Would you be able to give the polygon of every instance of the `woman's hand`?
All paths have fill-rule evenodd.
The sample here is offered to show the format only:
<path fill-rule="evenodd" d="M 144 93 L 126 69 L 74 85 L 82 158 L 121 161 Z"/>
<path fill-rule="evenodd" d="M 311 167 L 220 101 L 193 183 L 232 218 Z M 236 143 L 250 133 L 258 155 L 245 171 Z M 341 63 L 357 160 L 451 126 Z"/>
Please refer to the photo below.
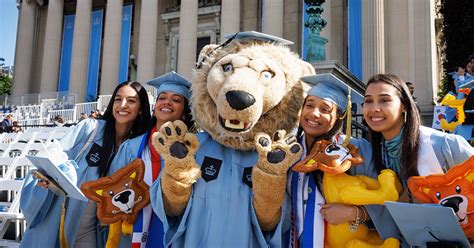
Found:
<path fill-rule="evenodd" d="M 337 204 L 322 204 L 321 207 L 320 212 L 322 216 L 327 222 L 328 223 L 334 225 L 341 224 L 347 222 L 352 222 L 356 221 L 357 215 L 357 211 L 356 207 L 351 205 Z M 359 217 L 363 219 L 363 214 L 359 212 Z"/>
<path fill-rule="evenodd" d="M 48 189 L 49 185 L 49 181 L 39 180 L 36 185 L 36 186 L 41 187 L 47 189 Z"/>

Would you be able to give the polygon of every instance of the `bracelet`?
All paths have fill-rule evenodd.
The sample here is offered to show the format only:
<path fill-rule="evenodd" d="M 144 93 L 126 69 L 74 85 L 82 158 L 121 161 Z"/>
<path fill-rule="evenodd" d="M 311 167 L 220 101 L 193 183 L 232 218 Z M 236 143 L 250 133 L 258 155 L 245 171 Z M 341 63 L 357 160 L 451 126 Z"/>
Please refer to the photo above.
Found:
<path fill-rule="evenodd" d="M 364 217 L 362 221 L 362 223 L 364 223 L 368 221 L 369 217 L 369 216 L 366 209 L 364 209 L 366 208 L 362 206 L 358 206 L 362 209 L 363 214 L 364 212 Z"/>
<path fill-rule="evenodd" d="M 351 232 L 355 232 L 358 228 L 361 222 L 361 220 L 359 214 L 359 208 L 358 206 L 354 206 L 356 210 L 356 218 L 355 222 L 350 222 L 349 225 L 349 229 Z"/>

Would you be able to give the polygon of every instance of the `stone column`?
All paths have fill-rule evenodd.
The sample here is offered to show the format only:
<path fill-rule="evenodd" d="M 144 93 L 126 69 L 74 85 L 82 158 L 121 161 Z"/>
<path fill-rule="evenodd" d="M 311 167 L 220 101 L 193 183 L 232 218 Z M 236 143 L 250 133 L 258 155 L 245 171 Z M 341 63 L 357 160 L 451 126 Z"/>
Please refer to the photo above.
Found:
<path fill-rule="evenodd" d="M 35 41 L 35 31 L 37 8 L 36 2 L 29 0 L 23 0 L 20 6 L 19 19 L 14 62 L 13 89 L 13 95 L 19 95 L 28 93 L 30 86 L 31 80 L 33 56 L 34 52 L 33 52 Z"/>
<path fill-rule="evenodd" d="M 122 21 L 123 0 L 114 0 L 112 1 L 107 1 L 105 25 L 103 49 L 102 68 L 101 73 L 100 94 L 111 94 L 118 83 L 119 78 L 120 54 L 121 41 Z"/>
<path fill-rule="evenodd" d="M 198 1 L 194 0 L 182 0 L 181 4 L 179 30 L 178 63 L 178 67 L 177 68 L 179 73 L 189 80 L 193 79 L 192 78 L 192 69 L 194 68 L 196 61 L 197 32 L 198 12 Z"/>
<path fill-rule="evenodd" d="M 232 0 L 222 0 L 221 5 L 221 17 L 220 42 L 223 42 L 225 40 L 224 36 L 228 34 L 234 33 L 240 31 L 240 1 Z"/>
<path fill-rule="evenodd" d="M 42 68 L 41 77 L 40 92 L 44 93 L 49 92 L 56 92 L 58 88 L 59 72 L 61 53 L 61 48 L 63 24 L 63 10 L 64 0 L 49 0 L 46 25 L 45 38 L 43 53 Z"/>
<path fill-rule="evenodd" d="M 363 81 L 367 81 L 373 75 L 385 72 L 385 50 L 384 27 L 384 0 L 362 0 L 362 24 L 362 35 L 363 49 L 363 73 Z"/>
<path fill-rule="evenodd" d="M 85 93 L 87 85 L 90 42 L 91 21 L 92 5 L 92 0 L 81 0 L 77 1 L 74 30 L 73 39 L 71 70 L 69 92 L 77 94 L 76 102 L 85 102 Z"/>
<path fill-rule="evenodd" d="M 149 80 L 155 77 L 156 53 L 156 49 L 158 13 L 158 0 L 145 0 L 141 2 L 140 28 L 139 33 L 139 42 L 137 64 L 137 79 L 140 83 L 145 84 Z"/>
<path fill-rule="evenodd" d="M 269 34 L 274 35 L 279 37 L 283 37 L 283 28 L 284 4 L 284 0 L 263 0 L 263 32 Z"/>

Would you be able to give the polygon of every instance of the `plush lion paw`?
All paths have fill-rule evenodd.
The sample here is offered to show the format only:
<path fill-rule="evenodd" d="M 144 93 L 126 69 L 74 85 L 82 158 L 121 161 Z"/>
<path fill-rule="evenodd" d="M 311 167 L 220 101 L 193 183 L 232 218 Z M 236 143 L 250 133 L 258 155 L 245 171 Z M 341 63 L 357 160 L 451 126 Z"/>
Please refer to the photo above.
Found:
<path fill-rule="evenodd" d="M 178 120 L 173 122 L 167 122 L 161 126 L 160 131 L 154 134 L 152 141 L 153 145 L 160 155 L 165 156 L 168 154 L 172 157 L 176 159 L 184 159 L 189 156 L 193 156 L 198 148 L 199 144 L 197 137 L 193 134 L 188 132 L 186 125 L 182 121 Z"/>
<path fill-rule="evenodd" d="M 286 136 L 286 131 L 280 130 L 273 134 L 273 139 L 265 133 L 257 133 L 254 140 L 255 140 L 256 148 L 259 155 L 259 159 L 257 166 L 265 172 L 273 174 L 285 174 L 292 165 L 299 160 L 302 154 L 303 150 L 300 144 L 297 143 L 296 137 L 292 135 Z"/>
<path fill-rule="evenodd" d="M 165 168 L 168 174 L 177 180 L 182 180 L 186 178 L 194 181 L 199 175 L 199 169 L 196 165 L 194 155 L 199 146 L 198 138 L 193 134 L 188 132 L 188 130 L 184 122 L 179 120 L 172 122 L 167 122 L 161 126 L 160 131 L 154 134 L 152 139 L 152 143 L 157 152 L 165 159 Z"/>

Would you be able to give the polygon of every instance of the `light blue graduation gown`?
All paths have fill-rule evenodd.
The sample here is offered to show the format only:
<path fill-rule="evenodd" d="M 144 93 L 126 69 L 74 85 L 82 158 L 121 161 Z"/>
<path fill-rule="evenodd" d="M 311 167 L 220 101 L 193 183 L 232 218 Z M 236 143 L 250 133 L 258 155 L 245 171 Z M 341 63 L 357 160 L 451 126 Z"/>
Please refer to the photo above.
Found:
<path fill-rule="evenodd" d="M 165 245 L 176 247 L 281 247 L 283 243 L 282 238 L 283 234 L 289 227 L 284 228 L 282 219 L 286 216 L 288 201 L 284 204 L 279 224 L 273 232 L 262 232 L 259 225 L 253 206 L 253 192 L 249 185 L 245 183 L 252 168 L 256 163 L 258 156 L 256 151 L 241 151 L 226 147 L 213 140 L 208 133 L 198 133 L 200 146 L 195 156 L 197 164 L 201 166 L 202 176 L 208 179 L 207 183 L 202 177 L 192 187 L 192 193 L 185 211 L 181 216 L 175 217 L 166 216 L 163 206 L 162 192 L 159 179 L 155 181 L 150 191 L 153 210 L 163 222 L 165 234 Z"/>
<path fill-rule="evenodd" d="M 36 186 L 38 180 L 32 177 L 31 172 L 25 180 L 20 200 L 20 207 L 23 212 L 28 224 L 27 229 L 22 240 L 21 247 L 29 248 L 34 247 L 59 247 L 59 231 L 61 212 L 61 206 L 65 197 L 59 197 L 49 190 Z M 67 133 L 60 141 L 61 144 L 70 159 L 75 159 L 78 154 L 87 141 L 93 130 L 97 128 L 96 134 L 93 140 L 76 161 L 78 165 L 77 173 L 78 177 L 78 188 L 84 182 L 94 180 L 98 178 L 98 167 L 92 167 L 88 165 L 86 157 L 90 149 L 94 143 L 102 146 L 105 125 L 105 121 L 99 120 L 88 119 L 80 122 Z M 73 247 L 80 223 L 82 214 L 87 205 L 87 202 L 69 198 L 65 220 L 65 230 L 67 239 L 71 247 Z M 98 247 L 104 247 L 103 232 L 97 221 L 98 243 Z"/>
<path fill-rule="evenodd" d="M 468 142 L 461 136 L 452 134 L 445 133 L 435 130 L 429 130 L 433 132 L 430 137 L 431 144 L 437 159 L 440 165 L 445 172 L 454 166 L 463 162 L 473 155 L 474 155 L 474 148 L 470 146 Z M 385 239 L 389 237 L 395 237 L 401 240 L 400 232 L 391 216 L 383 205 L 365 205 L 366 208 L 370 216 L 372 221 L 381 237 Z M 362 167 L 355 167 L 354 174 L 361 174 L 376 178 L 378 175 L 374 167 L 360 166 Z M 406 243 L 402 240 L 404 244 Z"/>

